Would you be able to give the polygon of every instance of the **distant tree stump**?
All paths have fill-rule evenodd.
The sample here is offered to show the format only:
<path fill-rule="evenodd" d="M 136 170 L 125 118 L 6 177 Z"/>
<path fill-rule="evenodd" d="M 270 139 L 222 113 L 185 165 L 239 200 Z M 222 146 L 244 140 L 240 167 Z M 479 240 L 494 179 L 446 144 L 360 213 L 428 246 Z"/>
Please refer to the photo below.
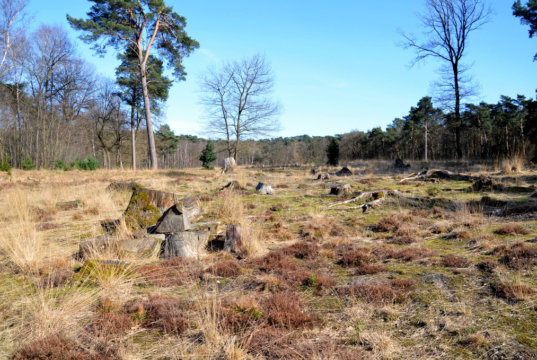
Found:
<path fill-rule="evenodd" d="M 243 245 L 242 240 L 242 229 L 240 225 L 228 224 L 226 230 L 226 234 L 224 246 L 224 250 L 233 253 L 240 253 Z"/>
<path fill-rule="evenodd" d="M 222 169 L 222 174 L 223 174 L 229 171 L 233 171 L 234 167 L 236 166 L 236 162 L 234 158 L 232 157 L 228 157 L 223 160 Z"/>
<path fill-rule="evenodd" d="M 352 189 L 350 185 L 351 184 L 342 184 L 344 185 L 339 185 L 332 187 L 331 188 L 330 195 L 335 195 L 339 196 L 342 195 L 346 195 L 352 193 Z"/>

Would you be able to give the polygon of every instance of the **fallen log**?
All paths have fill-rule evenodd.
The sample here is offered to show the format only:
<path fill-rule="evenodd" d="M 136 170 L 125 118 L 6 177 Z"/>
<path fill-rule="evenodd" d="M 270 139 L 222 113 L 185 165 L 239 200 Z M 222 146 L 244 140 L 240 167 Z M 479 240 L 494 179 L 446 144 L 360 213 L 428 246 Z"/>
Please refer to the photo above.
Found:
<path fill-rule="evenodd" d="M 339 205 L 350 203 L 364 198 L 370 195 L 376 200 L 376 199 L 387 196 L 388 190 L 378 190 L 374 191 L 369 191 L 360 193 L 359 195 L 351 199 L 335 203 L 327 207 L 330 208 Z"/>

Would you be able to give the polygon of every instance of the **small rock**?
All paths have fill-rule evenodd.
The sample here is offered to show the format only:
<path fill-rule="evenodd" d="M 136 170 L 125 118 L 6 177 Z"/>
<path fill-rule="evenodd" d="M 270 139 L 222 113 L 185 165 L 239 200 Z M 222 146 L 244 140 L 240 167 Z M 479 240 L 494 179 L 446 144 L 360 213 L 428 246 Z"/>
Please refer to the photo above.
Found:
<path fill-rule="evenodd" d="M 268 185 L 261 182 L 256 186 L 256 191 L 263 195 L 273 195 L 274 193 L 274 192 L 273 188 L 269 185 Z"/>

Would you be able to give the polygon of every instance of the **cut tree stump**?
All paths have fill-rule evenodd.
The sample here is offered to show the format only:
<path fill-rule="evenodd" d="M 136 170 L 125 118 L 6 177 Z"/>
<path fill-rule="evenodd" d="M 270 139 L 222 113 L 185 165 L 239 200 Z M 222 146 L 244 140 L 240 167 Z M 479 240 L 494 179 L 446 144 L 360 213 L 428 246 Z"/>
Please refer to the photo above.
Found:
<path fill-rule="evenodd" d="M 344 185 L 339 185 L 332 187 L 331 186 L 330 195 L 336 195 L 341 196 L 339 195 L 344 195 L 352 193 L 352 189 L 350 185 L 351 184 L 342 184 Z"/>
<path fill-rule="evenodd" d="M 347 167 L 346 166 L 337 172 L 336 173 L 337 176 L 352 176 L 353 174 L 351 170 Z"/>
<path fill-rule="evenodd" d="M 198 218 L 201 213 L 201 203 L 198 198 L 192 197 L 188 197 L 180 200 L 181 208 L 181 212 L 186 215 L 186 216 L 190 222 L 194 222 L 196 218 Z"/>
<path fill-rule="evenodd" d="M 164 212 L 162 216 L 150 232 L 160 234 L 177 233 L 189 230 L 190 228 L 190 224 L 189 217 L 179 209 L 177 205 L 174 205 Z"/>
<path fill-rule="evenodd" d="M 210 233 L 207 231 L 185 231 L 174 234 L 167 234 L 165 240 L 162 245 L 161 258 L 168 259 L 175 257 L 198 258 L 204 250 L 208 243 Z"/>
<path fill-rule="evenodd" d="M 234 169 L 236 165 L 236 162 L 234 158 L 232 157 L 228 157 L 223 160 L 222 167 L 222 174 L 224 174 L 229 171 L 230 172 L 232 172 Z"/>
<path fill-rule="evenodd" d="M 221 191 L 226 190 L 245 190 L 240 184 L 237 180 L 233 180 L 220 189 Z"/>
<path fill-rule="evenodd" d="M 224 250 L 233 253 L 241 253 L 243 245 L 242 240 L 242 229 L 240 225 L 228 224 L 226 230 L 226 234 L 224 246 Z"/>

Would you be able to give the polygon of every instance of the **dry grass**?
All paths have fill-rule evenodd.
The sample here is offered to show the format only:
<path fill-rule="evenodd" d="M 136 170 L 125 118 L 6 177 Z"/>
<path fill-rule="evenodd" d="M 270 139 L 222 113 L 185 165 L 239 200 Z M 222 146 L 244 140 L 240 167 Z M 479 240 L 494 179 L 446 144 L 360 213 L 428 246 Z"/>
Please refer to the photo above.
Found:
<path fill-rule="evenodd" d="M 534 295 L 536 291 L 526 285 L 515 282 L 516 283 L 497 284 L 493 286 L 493 291 L 495 295 L 499 297 L 507 300 L 516 301 L 521 301 L 525 300 Z"/>
<path fill-rule="evenodd" d="M 34 223 L 30 212 L 29 197 L 20 190 L 16 190 L 7 196 L 9 212 L 5 212 L 5 214 L 10 214 L 13 219 L 7 227 L 5 233 L 0 236 L 0 249 L 20 271 L 30 273 L 37 273 L 41 262 L 45 257 L 45 252 L 43 248 L 43 238 L 40 232 L 38 232 Z"/>
<path fill-rule="evenodd" d="M 537 346 L 529 309 L 534 308 L 537 247 L 530 241 L 516 245 L 515 239 L 490 232 L 512 222 L 528 230 L 535 228 L 526 214 L 511 218 L 487 217 L 466 206 L 470 194 L 452 190 L 467 188 L 470 184 L 441 180 L 444 199 L 436 198 L 432 209 L 419 181 L 403 187 L 403 196 L 424 199 L 410 202 L 395 198 L 363 214 L 360 209 L 326 210 L 326 189 L 308 185 L 311 177 L 305 170 L 237 170 L 224 178 L 202 170 L 124 171 L 107 171 L 66 173 L 14 171 L 11 185 L 0 178 L 0 186 L 6 194 L 0 202 L 1 225 L 29 244 L 20 254 L 3 246 L 0 251 L 0 358 L 134 359 L 143 358 L 285 359 L 450 358 L 462 351 L 467 358 L 481 357 L 500 342 L 504 348 L 530 349 Z M 109 182 L 133 180 L 152 188 L 203 198 L 203 220 L 242 225 L 246 249 L 239 260 L 218 250 L 201 255 L 199 260 L 175 259 L 164 261 L 125 254 L 120 248 L 97 249 L 88 263 L 72 258 L 80 243 L 100 234 L 99 220 L 120 218 L 130 194 L 104 191 Z M 245 191 L 212 192 L 231 180 L 254 183 L 282 184 L 274 197 L 265 197 Z M 361 184 L 357 178 L 345 179 L 358 190 L 398 187 L 392 175 L 372 174 Z M 58 211 L 56 203 L 79 199 L 87 206 Z M 366 164 L 357 171 L 387 167 L 392 164 Z M 521 199 L 521 194 L 500 194 L 508 201 Z M 32 253 L 33 235 L 37 235 L 39 252 Z M 118 240 L 131 236 L 124 228 L 117 233 Z M 95 260 L 122 260 L 131 264 L 99 262 Z M 457 270 L 475 263 L 477 269 Z M 467 329 L 484 329 L 475 335 Z M 494 284 L 489 292 L 484 284 Z M 437 265 L 456 268 L 449 271 Z M 410 340 L 413 346 L 401 346 Z M 520 176 L 534 176 L 529 171 Z M 490 298 L 491 294 L 506 301 Z"/>

